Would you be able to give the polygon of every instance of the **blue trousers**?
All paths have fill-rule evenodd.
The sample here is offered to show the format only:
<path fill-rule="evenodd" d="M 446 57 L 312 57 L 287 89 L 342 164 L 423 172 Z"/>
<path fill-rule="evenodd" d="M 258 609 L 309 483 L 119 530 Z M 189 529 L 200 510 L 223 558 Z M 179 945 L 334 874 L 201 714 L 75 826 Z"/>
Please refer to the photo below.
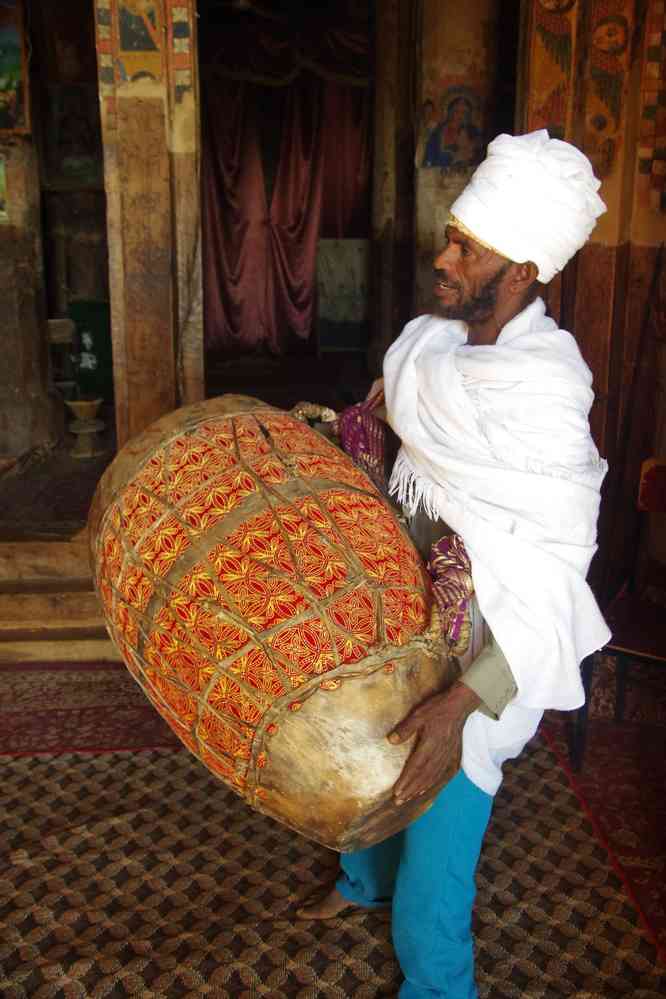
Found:
<path fill-rule="evenodd" d="M 350 901 L 378 909 L 392 903 L 392 931 L 394 946 L 405 980 L 399 992 L 400 999 L 476 999 L 471 918 L 476 891 L 475 874 L 483 838 L 490 816 L 493 798 L 473 784 L 462 771 L 440 792 L 429 810 L 403 831 L 374 847 L 341 856 L 341 874 L 335 886 Z"/>

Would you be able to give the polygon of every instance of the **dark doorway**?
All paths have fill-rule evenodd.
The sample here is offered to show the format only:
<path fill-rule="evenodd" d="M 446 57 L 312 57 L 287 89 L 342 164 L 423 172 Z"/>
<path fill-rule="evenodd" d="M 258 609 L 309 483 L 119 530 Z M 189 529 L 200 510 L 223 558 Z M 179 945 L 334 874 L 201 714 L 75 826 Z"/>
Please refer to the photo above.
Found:
<path fill-rule="evenodd" d="M 317 394 L 316 401 L 338 406 L 355 400 L 368 384 L 364 361 L 368 338 L 369 251 L 372 108 L 372 2 L 330 4 L 285 0 L 269 3 L 199 0 L 199 26 L 203 158 L 202 169 L 203 265 L 207 393 L 241 390 L 283 406 Z"/>

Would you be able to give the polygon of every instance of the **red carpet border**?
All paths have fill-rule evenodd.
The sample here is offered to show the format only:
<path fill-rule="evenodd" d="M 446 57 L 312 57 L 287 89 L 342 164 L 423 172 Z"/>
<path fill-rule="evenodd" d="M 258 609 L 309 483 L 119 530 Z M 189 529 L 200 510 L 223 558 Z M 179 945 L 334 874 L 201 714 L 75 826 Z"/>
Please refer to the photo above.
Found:
<path fill-rule="evenodd" d="M 182 745 L 148 701 L 121 663 L 70 664 L 31 664 L 0 668 L 0 755 L 73 752 L 178 747 Z"/>
<path fill-rule="evenodd" d="M 637 906 L 658 950 L 661 963 L 666 967 L 666 800 L 664 793 L 666 778 L 666 728 L 654 725 L 616 724 L 593 720 L 589 724 L 588 742 L 581 771 L 574 775 L 568 765 L 568 750 L 564 724 L 549 718 L 544 733 L 600 839 L 608 849 L 612 862 Z"/>

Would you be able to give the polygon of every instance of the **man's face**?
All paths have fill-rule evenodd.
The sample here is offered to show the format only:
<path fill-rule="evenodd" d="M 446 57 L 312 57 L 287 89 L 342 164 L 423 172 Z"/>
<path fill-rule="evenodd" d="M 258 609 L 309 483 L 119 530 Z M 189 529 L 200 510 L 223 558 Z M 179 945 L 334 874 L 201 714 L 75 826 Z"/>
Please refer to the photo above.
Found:
<path fill-rule="evenodd" d="M 481 245 L 452 226 L 447 226 L 445 245 L 434 261 L 435 279 L 434 294 L 437 301 L 437 311 L 443 318 L 462 320 L 469 323 L 482 322 L 490 318 L 495 312 L 499 287 L 503 277 L 510 266 L 511 262 Z"/>

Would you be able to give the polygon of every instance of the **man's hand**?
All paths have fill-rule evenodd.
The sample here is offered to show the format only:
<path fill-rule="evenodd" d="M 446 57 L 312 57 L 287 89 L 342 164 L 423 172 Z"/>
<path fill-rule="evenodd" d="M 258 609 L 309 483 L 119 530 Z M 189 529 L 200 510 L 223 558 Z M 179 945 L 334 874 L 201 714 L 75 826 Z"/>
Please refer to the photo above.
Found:
<path fill-rule="evenodd" d="M 481 699 L 473 690 L 458 682 L 446 691 L 433 695 L 416 707 L 387 737 L 392 744 L 401 744 L 416 735 L 414 747 L 393 790 L 393 798 L 398 805 L 424 794 L 442 782 L 448 773 L 459 769 L 462 752 L 462 730 L 467 717 L 481 704 Z"/>

